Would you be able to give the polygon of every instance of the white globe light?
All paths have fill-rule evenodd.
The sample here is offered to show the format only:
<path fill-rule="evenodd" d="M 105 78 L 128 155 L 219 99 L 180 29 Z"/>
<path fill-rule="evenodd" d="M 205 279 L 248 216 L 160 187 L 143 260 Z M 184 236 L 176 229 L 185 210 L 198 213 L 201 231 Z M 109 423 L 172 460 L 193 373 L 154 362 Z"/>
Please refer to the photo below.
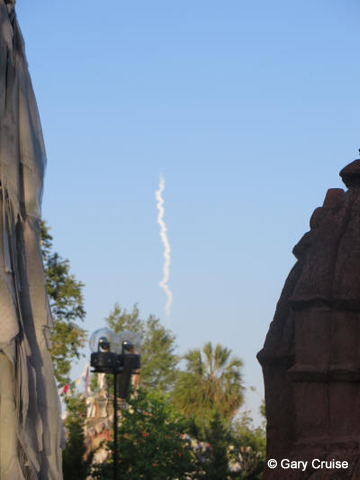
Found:
<path fill-rule="evenodd" d="M 142 353 L 141 352 L 141 339 L 139 335 L 134 332 L 125 330 L 118 335 L 118 343 L 123 354 L 131 353 L 138 354 Z"/>
<path fill-rule="evenodd" d="M 107 328 L 102 328 L 95 331 L 90 337 L 89 342 L 90 348 L 92 352 L 104 352 L 109 351 L 115 353 L 121 353 L 122 346 L 119 343 L 119 337 L 116 333 L 111 330 Z"/>

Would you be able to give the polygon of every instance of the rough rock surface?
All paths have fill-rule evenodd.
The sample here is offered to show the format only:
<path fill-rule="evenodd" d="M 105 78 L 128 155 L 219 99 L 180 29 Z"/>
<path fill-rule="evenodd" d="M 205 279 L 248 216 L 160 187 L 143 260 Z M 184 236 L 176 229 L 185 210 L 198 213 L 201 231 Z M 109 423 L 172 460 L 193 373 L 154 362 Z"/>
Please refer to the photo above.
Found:
<path fill-rule="evenodd" d="M 285 283 L 263 349 L 257 354 L 264 373 L 267 425 L 267 459 L 299 461 L 308 461 L 306 470 L 298 469 L 266 468 L 263 480 L 287 479 L 336 480 L 360 480 L 360 160 L 356 160 L 339 172 L 348 190 L 334 189 L 328 190 L 322 207 L 315 209 L 310 221 L 310 229 L 294 248 L 293 252 L 297 260 Z M 311 464 L 314 459 L 348 461 L 349 468 L 313 468 Z"/>

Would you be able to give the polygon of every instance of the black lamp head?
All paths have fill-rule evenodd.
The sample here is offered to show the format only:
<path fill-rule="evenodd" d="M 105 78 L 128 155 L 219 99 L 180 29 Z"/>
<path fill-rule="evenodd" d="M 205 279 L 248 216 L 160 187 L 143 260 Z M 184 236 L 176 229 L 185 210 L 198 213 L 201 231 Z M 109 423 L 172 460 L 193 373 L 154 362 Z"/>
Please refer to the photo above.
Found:
<path fill-rule="evenodd" d="M 102 337 L 99 339 L 98 346 L 98 352 L 110 352 L 110 344 L 107 338 L 106 337 Z"/>
<path fill-rule="evenodd" d="M 134 353 L 134 345 L 128 340 L 124 340 L 122 343 L 122 353 L 128 352 L 129 353 Z"/>

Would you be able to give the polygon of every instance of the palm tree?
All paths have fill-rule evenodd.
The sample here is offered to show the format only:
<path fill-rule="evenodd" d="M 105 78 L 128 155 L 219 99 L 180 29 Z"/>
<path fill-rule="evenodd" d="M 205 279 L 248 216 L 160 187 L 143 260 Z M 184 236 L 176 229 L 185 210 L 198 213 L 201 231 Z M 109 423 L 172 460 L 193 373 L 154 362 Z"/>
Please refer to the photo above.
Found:
<path fill-rule="evenodd" d="M 244 363 L 237 357 L 232 355 L 231 350 L 218 344 L 214 348 L 209 341 L 202 349 L 192 349 L 183 357 L 186 361 L 186 370 L 179 373 L 173 393 L 174 402 L 184 415 L 196 418 L 197 422 L 207 425 L 217 411 L 224 421 L 229 421 L 236 413 L 243 402 L 243 388 L 241 369 Z"/>

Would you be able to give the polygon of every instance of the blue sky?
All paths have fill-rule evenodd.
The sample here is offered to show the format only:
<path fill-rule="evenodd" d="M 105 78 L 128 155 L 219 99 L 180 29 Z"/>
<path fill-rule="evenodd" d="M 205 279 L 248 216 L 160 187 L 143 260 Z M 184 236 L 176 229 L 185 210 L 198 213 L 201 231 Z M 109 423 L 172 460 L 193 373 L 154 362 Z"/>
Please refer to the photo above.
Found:
<path fill-rule="evenodd" d="M 162 254 L 155 199 L 160 174 L 165 175 L 165 216 L 172 253 L 170 286 L 175 296 L 168 325 L 176 334 L 180 353 L 209 341 L 223 343 L 243 359 L 246 386 L 255 385 L 262 396 L 262 373 L 255 356 L 262 345 L 283 284 L 294 260 L 290 250 L 307 230 L 312 211 L 322 203 L 327 188 L 342 186 L 337 172 L 356 157 L 360 146 L 359 109 L 360 65 L 358 61 L 360 4 L 355 0 L 257 0 L 109 1 L 77 0 L 67 3 L 50 0 L 17 0 L 17 14 L 26 42 L 27 56 L 40 111 L 48 157 L 42 213 L 52 227 L 55 249 L 71 262 L 73 273 L 85 283 L 86 327 L 90 332 L 99 328 L 116 301 L 129 310 L 138 301 L 142 315 L 156 314 L 164 320 L 165 295 L 158 285 L 162 275 Z M 259 396 L 248 393 L 247 406 L 256 411 Z"/>

